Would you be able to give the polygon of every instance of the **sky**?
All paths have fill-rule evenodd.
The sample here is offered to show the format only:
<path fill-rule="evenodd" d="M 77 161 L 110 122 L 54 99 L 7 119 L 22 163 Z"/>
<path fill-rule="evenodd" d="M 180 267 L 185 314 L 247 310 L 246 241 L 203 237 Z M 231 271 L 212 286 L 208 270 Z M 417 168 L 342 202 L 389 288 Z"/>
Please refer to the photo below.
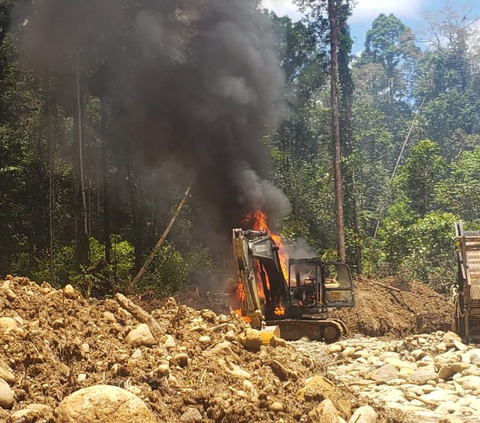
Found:
<path fill-rule="evenodd" d="M 365 33 L 369 30 L 374 19 L 381 13 L 388 14 L 392 13 L 403 21 L 404 23 L 415 31 L 420 29 L 426 25 L 423 17 L 425 13 L 434 12 L 444 6 L 444 0 L 357 0 L 357 4 L 349 21 L 352 37 L 355 43 L 353 47 L 353 54 L 359 54 L 364 48 Z M 295 5 L 293 4 L 294 0 L 262 0 L 262 5 L 266 8 L 274 11 L 279 15 L 287 15 L 296 20 L 300 19 L 302 16 Z M 467 3 L 472 7 L 476 15 L 480 15 L 480 0 L 449 0 L 454 5 L 464 5 Z"/>

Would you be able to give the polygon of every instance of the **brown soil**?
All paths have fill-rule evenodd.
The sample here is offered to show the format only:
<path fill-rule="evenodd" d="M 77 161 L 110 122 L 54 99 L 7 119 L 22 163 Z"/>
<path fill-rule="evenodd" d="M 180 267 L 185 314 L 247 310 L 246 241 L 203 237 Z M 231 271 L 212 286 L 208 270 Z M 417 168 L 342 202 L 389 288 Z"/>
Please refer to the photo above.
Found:
<path fill-rule="evenodd" d="M 393 278 L 389 278 L 378 281 L 373 279 L 359 278 L 356 281 L 356 306 L 352 309 L 336 311 L 333 315 L 345 322 L 350 334 L 360 333 L 369 336 L 386 336 L 399 337 L 415 333 L 427 333 L 439 330 L 450 330 L 453 313 L 453 305 L 443 296 L 424 284 L 419 282 L 403 283 Z"/>
<path fill-rule="evenodd" d="M 163 422 L 178 422 L 183 413 L 190 407 L 198 408 L 205 422 L 279 422 L 306 421 L 308 414 L 321 399 L 330 398 L 347 420 L 350 416 L 345 401 L 353 409 L 362 403 L 346 387 L 338 388 L 332 385 L 311 395 L 301 394 L 306 379 L 321 372 L 315 359 L 303 355 L 290 346 L 266 346 L 255 352 L 245 349 L 236 337 L 244 331 L 245 323 L 234 316 L 216 315 L 209 310 L 196 311 L 171 299 L 162 303 L 161 309 L 154 307 L 148 319 L 154 319 L 158 344 L 151 347 L 132 348 L 125 343 L 126 335 L 146 319 L 135 313 L 130 313 L 115 300 L 87 300 L 79 296 L 67 298 L 63 291 L 55 291 L 46 283 L 39 286 L 25 278 L 8 277 L 6 281 L 0 281 L 0 317 L 13 317 L 19 324 L 19 331 L 0 331 L 0 361 L 7 362 L 15 374 L 14 393 L 14 411 L 33 403 L 50 405 L 53 411 L 65 397 L 78 389 L 99 384 L 116 385 L 136 393 Z M 156 370 L 160 365 L 180 353 L 188 354 L 188 365 L 181 367 L 170 363 L 171 377 L 165 377 Z M 249 383 L 230 372 L 236 365 L 250 374 Z M 168 351 L 162 345 L 166 334 L 173 336 L 176 345 Z M 382 411 L 381 421 L 395 423 L 403 420 Z M 34 421 L 39 422 L 57 422 L 54 412 Z M 276 401 L 284 404 L 284 411 L 272 411 L 268 408 Z M 200 336 L 210 335 L 211 345 L 200 347 Z M 225 349 L 227 330 L 236 338 Z M 6 421 L 10 413 L 0 410 L 0 421 Z"/>

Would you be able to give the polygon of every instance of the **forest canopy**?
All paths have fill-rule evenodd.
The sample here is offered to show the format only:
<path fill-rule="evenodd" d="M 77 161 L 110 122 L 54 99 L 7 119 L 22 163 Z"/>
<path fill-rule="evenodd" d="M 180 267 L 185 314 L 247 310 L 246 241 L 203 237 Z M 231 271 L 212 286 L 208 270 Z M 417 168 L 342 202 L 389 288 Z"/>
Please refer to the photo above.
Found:
<path fill-rule="evenodd" d="M 335 258 L 335 208 L 330 119 L 330 30 L 325 1 L 296 0 L 306 19 L 296 22 L 260 8 L 255 0 L 154 1 L 150 0 L 93 1 L 55 0 L 43 2 L 0 0 L 0 276 L 11 273 L 62 286 L 72 281 L 88 293 L 104 294 L 105 286 L 124 291 L 166 227 L 187 186 L 192 185 L 191 193 L 169 237 L 153 260 L 139 289 L 167 296 L 189 282 L 218 286 L 231 268 L 230 229 L 241 226 L 244 215 L 253 209 L 263 209 L 291 246 L 308 244 L 319 257 Z M 395 15 L 379 15 L 365 35 L 365 46 L 360 55 L 353 55 L 349 23 L 352 2 L 335 0 L 335 12 L 340 31 L 338 46 L 338 90 L 347 260 L 357 272 L 419 279 L 443 291 L 454 281 L 453 222 L 462 218 L 470 228 L 480 228 L 480 19 L 470 11 L 448 5 L 437 14 L 427 16 L 421 32 L 416 33 Z"/>

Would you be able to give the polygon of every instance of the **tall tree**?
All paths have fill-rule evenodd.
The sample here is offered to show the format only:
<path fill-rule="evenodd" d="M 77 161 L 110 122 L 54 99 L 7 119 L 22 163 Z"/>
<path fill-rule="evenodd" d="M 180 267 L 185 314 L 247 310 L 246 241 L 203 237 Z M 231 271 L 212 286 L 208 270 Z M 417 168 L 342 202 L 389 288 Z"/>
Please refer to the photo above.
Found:
<path fill-rule="evenodd" d="M 336 226 L 337 251 L 338 259 L 344 263 L 346 260 L 345 237 L 344 226 L 343 203 L 343 190 L 342 181 L 340 131 L 337 76 L 338 72 L 338 36 L 339 32 L 338 21 L 338 5 L 336 0 L 328 0 L 328 12 L 330 23 L 330 52 L 331 56 L 330 67 L 330 88 L 332 123 L 333 166 L 334 172 L 335 194 Z"/>

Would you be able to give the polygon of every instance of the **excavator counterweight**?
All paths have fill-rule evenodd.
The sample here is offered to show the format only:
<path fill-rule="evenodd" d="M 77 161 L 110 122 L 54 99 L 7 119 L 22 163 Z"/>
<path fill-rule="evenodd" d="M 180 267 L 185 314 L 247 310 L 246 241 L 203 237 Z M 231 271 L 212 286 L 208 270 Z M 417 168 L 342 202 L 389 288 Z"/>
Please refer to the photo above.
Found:
<path fill-rule="evenodd" d="M 306 336 L 312 340 L 335 342 L 346 333 L 346 326 L 340 321 L 328 318 L 328 313 L 333 309 L 354 306 L 353 282 L 350 269 L 345 263 L 336 262 L 324 263 L 318 258 L 289 259 L 288 264 L 288 273 L 283 271 L 279 255 L 279 247 L 265 229 L 260 231 L 233 229 L 233 252 L 243 293 L 241 308 L 241 314 L 249 319 L 252 327 L 260 330 L 267 326 L 279 327 L 281 336 L 288 340 L 295 340 Z"/>

